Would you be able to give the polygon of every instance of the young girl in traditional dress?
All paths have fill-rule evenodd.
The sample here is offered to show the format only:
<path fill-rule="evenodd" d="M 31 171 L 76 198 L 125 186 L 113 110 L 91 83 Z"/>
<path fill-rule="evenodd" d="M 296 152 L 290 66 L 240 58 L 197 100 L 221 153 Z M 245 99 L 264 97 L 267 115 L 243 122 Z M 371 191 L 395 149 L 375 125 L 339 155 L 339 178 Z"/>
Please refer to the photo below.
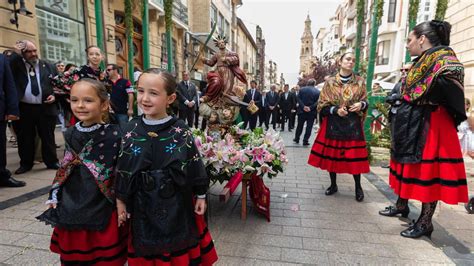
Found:
<path fill-rule="evenodd" d="M 104 113 L 108 110 L 108 95 L 104 86 L 101 82 L 86 78 L 75 83 L 72 88 L 70 97 L 72 110 L 74 114 L 80 121 L 65 132 L 65 153 L 64 158 L 54 180 L 47 204 L 51 207 L 37 218 L 54 227 L 50 248 L 52 252 L 60 254 L 61 264 L 100 265 L 122 265 L 126 262 L 127 242 L 127 230 L 118 227 L 117 214 L 113 189 L 115 167 L 120 147 L 120 136 L 118 126 L 105 124 L 102 118 Z"/>
<path fill-rule="evenodd" d="M 176 83 L 172 75 L 159 69 L 150 69 L 143 72 L 138 81 L 138 104 L 143 111 L 143 115 L 130 121 L 123 129 L 122 149 L 119 156 L 117 185 L 116 187 L 119 224 L 123 224 L 128 217 L 131 221 L 128 254 L 128 265 L 212 265 L 218 258 L 203 216 L 206 208 L 205 195 L 209 185 L 209 180 L 195 144 L 192 133 L 183 121 L 167 114 L 166 109 L 176 98 Z"/>

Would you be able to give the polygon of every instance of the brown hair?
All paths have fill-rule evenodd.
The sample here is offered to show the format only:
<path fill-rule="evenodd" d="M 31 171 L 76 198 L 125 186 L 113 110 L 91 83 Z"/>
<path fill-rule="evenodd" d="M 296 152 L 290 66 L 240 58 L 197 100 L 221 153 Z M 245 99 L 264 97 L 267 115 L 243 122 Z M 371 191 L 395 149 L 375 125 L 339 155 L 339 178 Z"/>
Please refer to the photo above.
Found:
<path fill-rule="evenodd" d="M 153 74 L 157 75 L 163 79 L 165 84 L 165 89 L 167 93 L 167 95 L 172 95 L 170 94 L 176 93 L 176 88 L 177 84 L 175 79 L 172 74 L 162 69 L 158 68 L 150 68 L 142 72 L 142 73 L 138 79 L 137 83 L 143 75 L 144 74 Z"/>
<path fill-rule="evenodd" d="M 108 102 L 109 100 L 109 95 L 105 86 L 103 83 L 97 80 L 89 78 L 84 78 L 82 79 L 81 79 L 75 83 L 74 83 L 73 87 L 78 84 L 83 83 L 87 83 L 88 86 L 94 89 L 101 102 L 101 103 Z M 104 121 L 108 121 L 109 119 L 108 115 L 108 111 L 107 111 L 103 113 L 102 118 Z"/>
<path fill-rule="evenodd" d="M 99 49 L 101 54 L 102 54 L 102 52 L 101 48 L 95 45 L 89 45 L 85 50 L 86 53 L 90 52 L 89 51 L 89 49 L 94 48 L 95 48 Z"/>

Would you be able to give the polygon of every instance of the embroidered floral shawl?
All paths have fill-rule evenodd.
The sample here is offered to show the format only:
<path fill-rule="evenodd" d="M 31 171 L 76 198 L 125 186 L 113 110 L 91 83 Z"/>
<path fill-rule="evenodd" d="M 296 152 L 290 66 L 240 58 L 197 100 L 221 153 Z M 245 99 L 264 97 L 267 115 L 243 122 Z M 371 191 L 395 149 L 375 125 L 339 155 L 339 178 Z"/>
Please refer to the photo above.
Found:
<path fill-rule="evenodd" d="M 115 167 L 118 153 L 120 149 L 120 136 L 118 128 L 116 125 L 106 125 L 96 130 L 97 131 L 93 138 L 87 142 L 80 153 L 75 153 L 67 142 L 67 135 L 71 133 L 71 131 L 66 132 L 66 141 L 64 157 L 57 172 L 53 182 L 53 190 L 62 186 L 69 176 L 73 168 L 78 165 L 82 164 L 87 167 L 94 178 L 100 190 L 109 201 L 113 203 L 114 202 L 113 181 L 115 174 Z M 73 127 L 68 130 L 75 130 Z"/>
<path fill-rule="evenodd" d="M 329 78 L 325 83 L 320 95 L 317 108 L 319 113 L 324 107 L 331 106 L 349 106 L 357 102 L 363 101 L 367 101 L 367 95 L 364 78 L 352 74 L 347 84 L 342 84 L 339 73 L 334 76 Z"/>
<path fill-rule="evenodd" d="M 421 100 L 427 93 L 435 82 L 436 78 L 440 75 L 445 75 L 451 79 L 455 80 L 461 86 L 457 86 L 463 91 L 464 68 L 457 58 L 455 52 L 450 47 L 442 46 L 437 46 L 428 50 L 416 61 L 414 66 L 409 71 L 405 80 L 402 84 L 402 91 L 403 99 L 409 102 L 414 102 L 420 99 Z"/>

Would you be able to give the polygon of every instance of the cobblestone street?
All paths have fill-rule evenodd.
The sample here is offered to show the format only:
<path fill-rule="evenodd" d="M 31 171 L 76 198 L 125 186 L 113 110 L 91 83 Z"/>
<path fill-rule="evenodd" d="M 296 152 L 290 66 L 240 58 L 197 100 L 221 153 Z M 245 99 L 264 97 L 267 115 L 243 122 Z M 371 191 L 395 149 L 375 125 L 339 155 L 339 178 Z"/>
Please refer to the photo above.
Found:
<path fill-rule="evenodd" d="M 308 166 L 306 162 L 310 148 L 291 144 L 292 134 L 285 132 L 283 136 L 288 146 L 289 162 L 285 173 L 272 180 L 265 180 L 271 191 L 271 223 L 253 210 L 250 203 L 247 221 L 240 220 L 240 188 L 227 203 L 219 202 L 218 195 L 223 186 L 216 185 L 211 188 L 210 228 L 220 259 L 217 265 L 282 265 L 305 264 L 333 265 L 338 264 L 375 264 L 379 265 L 396 264 L 445 264 L 474 265 L 472 216 L 466 213 L 461 205 L 450 208 L 441 207 L 435 216 L 435 230 L 431 241 L 426 237 L 416 240 L 401 238 L 399 234 L 407 225 L 410 220 L 383 217 L 376 213 L 390 202 L 383 192 L 387 185 L 382 179 L 373 174 L 367 175 L 362 182 L 366 197 L 363 203 L 356 202 L 354 198 L 354 186 L 352 177 L 348 175 L 338 175 L 339 192 L 332 196 L 324 196 L 324 190 L 329 184 L 327 173 Z M 46 195 L 42 195 L 0 211 L 0 263 L 16 265 L 59 265 L 58 256 L 48 251 L 51 228 L 35 220 L 35 216 L 43 212 Z M 46 187 L 54 172 L 39 170 L 30 175 L 26 181 L 37 179 Z M 0 192 L 4 198 L 15 190 L 1 188 Z M 408 218 L 415 219 L 420 211 L 415 208 Z M 447 220 L 448 216 L 456 219 Z M 388 169 L 382 169 L 381 174 Z"/>

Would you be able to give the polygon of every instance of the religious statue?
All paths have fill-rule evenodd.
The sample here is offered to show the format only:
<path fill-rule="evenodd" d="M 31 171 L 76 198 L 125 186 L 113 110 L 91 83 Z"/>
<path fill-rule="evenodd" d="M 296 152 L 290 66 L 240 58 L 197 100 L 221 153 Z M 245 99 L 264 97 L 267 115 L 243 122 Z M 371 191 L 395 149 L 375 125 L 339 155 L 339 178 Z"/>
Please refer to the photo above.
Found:
<path fill-rule="evenodd" d="M 235 78 L 247 85 L 246 75 L 239 67 L 239 58 L 237 53 L 226 50 L 227 41 L 226 36 L 218 35 L 214 42 L 219 51 L 209 59 L 202 59 L 203 63 L 210 66 L 216 66 L 215 71 L 210 71 L 207 75 L 207 80 L 208 84 L 205 96 L 201 97 L 201 102 L 199 110 L 201 115 L 208 119 L 212 112 L 217 112 L 221 123 L 229 125 L 234 121 L 239 112 L 239 106 L 246 106 L 249 104 L 241 101 L 245 94 L 245 89 L 234 84 Z M 229 118 L 229 113 L 232 113 L 233 117 Z"/>

